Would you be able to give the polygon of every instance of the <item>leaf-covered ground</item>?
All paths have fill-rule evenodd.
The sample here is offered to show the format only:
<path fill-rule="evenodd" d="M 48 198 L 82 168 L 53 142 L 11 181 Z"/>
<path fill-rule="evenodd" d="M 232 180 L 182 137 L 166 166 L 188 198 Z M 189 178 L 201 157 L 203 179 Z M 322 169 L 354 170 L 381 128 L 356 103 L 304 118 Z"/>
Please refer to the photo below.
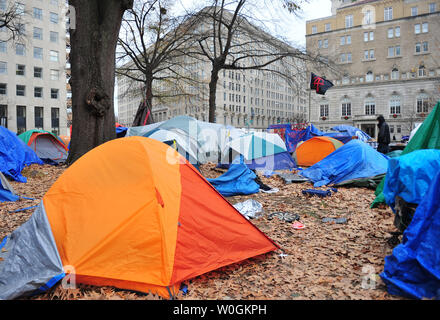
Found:
<path fill-rule="evenodd" d="M 380 300 L 401 299 L 387 293 L 384 285 L 378 275 L 383 271 L 384 258 L 392 253 L 393 247 L 389 244 L 390 232 L 397 231 L 393 225 L 393 214 L 389 208 L 370 209 L 370 205 L 374 198 L 374 190 L 362 188 L 340 188 L 329 197 L 321 198 L 303 195 L 301 191 L 314 187 L 309 183 L 285 184 L 280 177 L 275 176 L 268 178 L 260 177 L 264 183 L 280 190 L 274 194 L 260 193 L 248 196 L 236 196 L 227 199 L 233 204 L 253 198 L 263 205 L 264 215 L 250 221 L 280 246 L 280 250 L 260 256 L 201 275 L 184 283 L 188 289 L 186 294 L 179 293 L 178 299 L 205 300 L 324 300 L 350 300 L 357 299 Z M 33 210 L 12 213 L 12 211 L 37 205 L 50 187 L 66 168 L 62 166 L 58 167 L 34 165 L 25 169 L 23 173 L 28 179 L 27 183 L 10 182 L 18 194 L 36 199 L 0 204 L 0 240 L 28 220 Z M 64 289 L 58 285 L 48 292 L 31 299 L 58 299 L 62 300 L 85 299 L 147 300 L 160 298 L 150 294 L 144 294 L 108 287 L 98 287 L 78 285 L 76 289 Z M 291 222 L 282 221 L 277 218 L 268 219 L 269 214 L 277 211 L 294 213 L 300 216 L 299 221 L 306 226 L 303 230 L 294 230 Z M 201 167 L 204 177 L 212 178 L 221 175 L 224 170 L 216 169 L 214 165 L 208 164 Z M 346 218 L 348 222 L 341 224 L 321 221 L 325 218 Z"/>

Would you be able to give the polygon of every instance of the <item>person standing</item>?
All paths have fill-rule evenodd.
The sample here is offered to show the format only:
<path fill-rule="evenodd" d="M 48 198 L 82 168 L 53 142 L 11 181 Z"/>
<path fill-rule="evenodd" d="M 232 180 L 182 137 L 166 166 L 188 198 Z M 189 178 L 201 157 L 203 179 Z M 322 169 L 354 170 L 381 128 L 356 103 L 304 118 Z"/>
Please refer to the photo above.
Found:
<path fill-rule="evenodd" d="M 389 153 L 390 149 L 389 147 L 390 141 L 390 132 L 389 127 L 384 118 L 381 114 L 377 119 L 378 123 L 379 132 L 378 135 L 378 144 L 377 151 L 382 153 L 384 154 Z"/>

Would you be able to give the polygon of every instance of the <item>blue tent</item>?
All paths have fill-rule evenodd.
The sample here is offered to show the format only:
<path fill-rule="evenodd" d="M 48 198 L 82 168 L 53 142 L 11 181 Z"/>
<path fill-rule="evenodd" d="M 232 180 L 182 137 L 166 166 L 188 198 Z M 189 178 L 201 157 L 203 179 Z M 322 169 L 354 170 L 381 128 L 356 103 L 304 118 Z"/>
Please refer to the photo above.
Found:
<path fill-rule="evenodd" d="M 373 177 L 382 174 L 386 173 L 388 164 L 388 157 L 378 152 L 367 144 L 361 141 L 355 139 L 342 146 L 314 165 L 302 171 L 300 174 L 305 177 L 314 182 L 314 186 L 318 187 L 331 184 L 335 184 L 350 180 Z"/>
<path fill-rule="evenodd" d="M 383 280 L 387 285 L 387 289 L 390 294 L 418 299 L 429 298 L 427 299 L 440 298 L 440 200 L 438 195 L 440 194 L 440 171 L 433 180 L 427 192 L 417 208 L 410 224 L 404 232 L 402 243 L 395 247 L 392 254 L 385 258 L 384 270 L 380 275 Z"/>
<path fill-rule="evenodd" d="M 294 160 L 288 152 L 283 152 L 272 155 L 251 160 L 245 160 L 244 163 L 249 169 L 254 170 L 268 171 L 281 170 L 291 170 L 297 167 Z M 225 164 L 221 163 L 216 167 L 227 169 L 231 166 L 228 162 Z M 237 158 L 232 162 L 237 164 Z"/>
<path fill-rule="evenodd" d="M 351 136 L 357 136 L 358 138 L 359 139 L 365 142 L 366 142 L 371 139 L 372 139 L 369 135 L 360 129 L 352 126 L 346 125 L 341 125 L 333 127 L 330 129 L 332 130 L 345 133 L 346 133 Z"/>
<path fill-rule="evenodd" d="M 312 124 L 310 126 L 310 132 L 312 136 L 325 136 L 333 138 L 338 140 L 345 144 L 349 142 L 353 139 L 353 135 L 347 132 L 339 132 L 335 133 L 325 132 L 321 131 Z"/>
<path fill-rule="evenodd" d="M 260 186 L 255 182 L 256 176 L 245 164 L 241 163 L 234 163 L 230 165 L 230 166 L 228 171 L 219 177 L 215 179 L 207 179 L 215 188 L 218 192 L 224 196 L 245 195 L 253 194 L 259 192 Z"/>
<path fill-rule="evenodd" d="M 436 149 L 423 149 L 395 158 L 390 158 L 388 168 L 385 179 L 383 193 L 387 204 L 394 210 L 395 201 L 395 197 L 399 196 L 408 203 L 419 204 L 425 195 L 436 173 L 440 171 L 440 150 Z"/>
<path fill-rule="evenodd" d="M 0 126 L 0 172 L 13 179 L 19 182 L 25 182 L 28 180 L 20 174 L 26 166 L 33 164 L 43 164 L 43 162 L 29 146 L 28 146 L 11 131 L 4 127 Z"/>

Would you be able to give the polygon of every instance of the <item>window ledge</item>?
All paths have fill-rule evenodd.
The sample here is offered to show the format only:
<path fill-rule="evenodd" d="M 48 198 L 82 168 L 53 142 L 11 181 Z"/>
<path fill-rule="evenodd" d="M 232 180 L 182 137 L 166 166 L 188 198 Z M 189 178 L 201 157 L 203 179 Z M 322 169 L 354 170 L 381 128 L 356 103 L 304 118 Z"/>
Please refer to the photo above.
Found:
<path fill-rule="evenodd" d="M 425 52 L 416 53 L 418 52 L 414 53 L 415 56 L 423 55 L 426 55 L 432 53 L 429 51 Z"/>
<path fill-rule="evenodd" d="M 374 59 L 363 59 L 362 62 L 371 62 L 376 61 L 376 58 L 372 58 Z"/>
<path fill-rule="evenodd" d="M 390 57 L 392 56 L 387 56 L 387 59 L 393 59 L 400 58 L 404 57 L 401 55 L 397 55 L 399 56 L 394 56 Z"/>

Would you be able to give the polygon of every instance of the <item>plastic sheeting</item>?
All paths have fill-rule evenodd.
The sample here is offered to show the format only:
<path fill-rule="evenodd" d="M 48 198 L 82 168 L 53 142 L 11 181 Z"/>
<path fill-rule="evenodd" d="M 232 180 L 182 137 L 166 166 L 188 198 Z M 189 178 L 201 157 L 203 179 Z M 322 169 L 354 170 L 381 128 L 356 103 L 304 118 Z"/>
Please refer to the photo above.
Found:
<path fill-rule="evenodd" d="M 352 126 L 346 125 L 341 125 L 333 127 L 332 126 L 331 130 L 342 132 L 346 132 L 349 135 L 358 137 L 358 139 L 364 142 L 366 142 L 371 139 L 372 139 L 369 135 L 360 129 Z"/>
<path fill-rule="evenodd" d="M 425 149 L 440 149 L 440 100 L 425 120 L 415 133 L 403 151 L 402 155 L 408 154 L 416 150 Z M 383 193 L 384 181 L 386 180 L 382 180 L 382 181 L 378 186 L 375 192 L 376 198 L 371 205 L 371 209 L 375 207 L 380 203 L 385 203 L 385 198 Z"/>
<path fill-rule="evenodd" d="M 260 189 L 259 185 L 255 182 L 256 176 L 245 164 L 241 163 L 235 163 L 230 166 L 228 171 L 219 177 L 215 179 L 207 179 L 207 181 L 211 183 L 218 192 L 224 196 L 245 195 L 253 194 L 258 193 Z"/>
<path fill-rule="evenodd" d="M 314 182 L 314 186 L 318 187 L 331 184 L 337 184 L 346 181 L 355 179 L 372 177 L 386 173 L 388 164 L 388 157 L 378 152 L 364 142 L 357 140 L 352 140 L 332 153 L 328 156 L 308 169 L 303 170 L 300 174 Z"/>
<path fill-rule="evenodd" d="M 4 250 L 0 250 L 0 283 L 0 299 L 13 299 L 24 295 L 28 295 L 44 288 L 48 288 L 64 276 L 64 270 L 46 214 L 42 201 L 29 220 L 17 229 L 2 242 Z"/>
<path fill-rule="evenodd" d="M 10 201 L 17 201 L 19 198 L 18 194 L 17 196 L 14 190 L 7 180 L 4 175 L 0 172 L 0 204 L 1 202 Z"/>
<path fill-rule="evenodd" d="M 253 219 L 261 217 L 263 214 L 263 208 L 262 204 L 257 201 L 253 199 L 249 199 L 247 200 L 233 205 L 239 212 L 247 218 L 249 219 Z"/>
<path fill-rule="evenodd" d="M 252 170 L 268 171 L 281 170 L 291 170 L 297 167 L 295 161 L 288 152 L 284 152 L 265 157 L 249 160 L 244 161 L 248 168 Z M 229 168 L 230 164 L 219 164 L 218 167 L 221 168 Z"/>
<path fill-rule="evenodd" d="M 418 207 L 409 226 L 404 231 L 402 243 L 395 247 L 392 254 L 385 258 L 384 270 L 380 275 L 383 280 L 387 285 L 387 289 L 390 294 L 418 299 L 429 298 L 427 299 L 440 298 L 440 200 L 438 196 L 440 193 L 440 173 L 438 173 L 432 182 L 427 192 Z"/>
<path fill-rule="evenodd" d="M 388 169 L 386 174 L 383 192 L 386 202 L 394 211 L 395 197 L 399 196 L 409 203 L 419 204 L 425 195 L 437 172 L 440 172 L 440 150 L 432 149 L 416 150 L 411 153 L 395 158 L 390 159 Z"/>
<path fill-rule="evenodd" d="M 0 127 L 0 172 L 13 179 L 19 182 L 27 182 L 27 179 L 20 174 L 24 168 L 32 164 L 43 164 L 43 162 L 30 147 L 29 147 L 11 131 L 1 126 Z"/>

